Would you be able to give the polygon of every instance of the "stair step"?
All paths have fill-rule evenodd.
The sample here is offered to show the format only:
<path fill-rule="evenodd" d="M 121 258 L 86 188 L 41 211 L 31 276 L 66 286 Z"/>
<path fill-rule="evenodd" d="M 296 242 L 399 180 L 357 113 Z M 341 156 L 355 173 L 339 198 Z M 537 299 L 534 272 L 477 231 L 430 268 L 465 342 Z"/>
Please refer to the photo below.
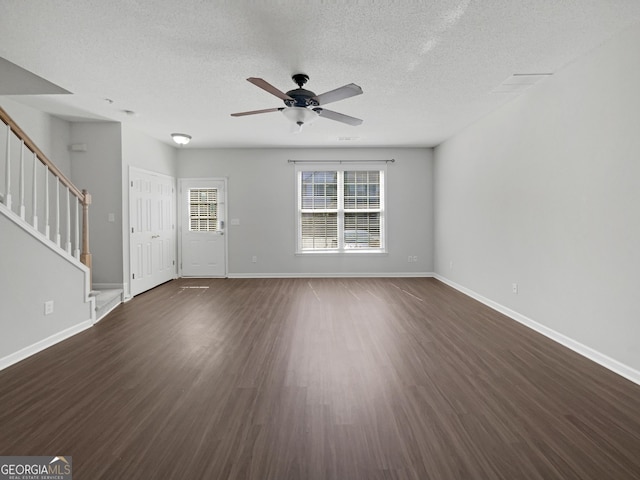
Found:
<path fill-rule="evenodd" d="M 123 289 L 105 289 L 103 290 L 95 290 L 91 292 L 91 295 L 95 297 L 96 322 L 101 319 L 122 302 Z"/>

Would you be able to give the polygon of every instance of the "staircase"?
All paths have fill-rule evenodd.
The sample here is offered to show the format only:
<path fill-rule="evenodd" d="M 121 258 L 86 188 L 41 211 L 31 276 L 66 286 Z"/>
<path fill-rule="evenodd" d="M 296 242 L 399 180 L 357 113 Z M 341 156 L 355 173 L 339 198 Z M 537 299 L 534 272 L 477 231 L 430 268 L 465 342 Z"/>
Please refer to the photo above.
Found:
<path fill-rule="evenodd" d="M 88 209 L 92 199 L 87 191 L 78 189 L 35 144 L 4 110 L 0 108 L 0 243 L 3 250 L 0 256 L 0 303 L 3 313 L 0 317 L 0 370 L 89 327 L 105 316 L 122 301 L 123 290 L 92 290 L 91 270 L 92 262 L 89 244 Z"/>

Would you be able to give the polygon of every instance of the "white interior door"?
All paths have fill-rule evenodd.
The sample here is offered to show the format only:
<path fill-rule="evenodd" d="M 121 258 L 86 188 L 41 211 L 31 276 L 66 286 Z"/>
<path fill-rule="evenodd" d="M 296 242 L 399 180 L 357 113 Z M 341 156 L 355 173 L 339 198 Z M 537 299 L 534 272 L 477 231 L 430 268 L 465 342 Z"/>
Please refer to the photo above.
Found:
<path fill-rule="evenodd" d="M 167 176 L 133 168 L 130 168 L 130 244 L 131 294 L 136 295 L 176 277 L 175 246 L 176 235 L 175 224 L 175 179 Z"/>
<path fill-rule="evenodd" d="M 180 200 L 181 222 L 180 231 L 181 275 L 185 277 L 227 277 L 226 258 L 226 179 L 180 179 Z"/>

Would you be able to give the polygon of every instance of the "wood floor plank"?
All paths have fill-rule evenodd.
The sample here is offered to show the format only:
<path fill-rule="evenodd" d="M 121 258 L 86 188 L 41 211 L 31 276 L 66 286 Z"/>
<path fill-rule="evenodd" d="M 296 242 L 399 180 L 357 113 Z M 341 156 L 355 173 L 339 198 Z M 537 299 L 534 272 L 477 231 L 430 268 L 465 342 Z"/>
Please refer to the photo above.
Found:
<path fill-rule="evenodd" d="M 72 455 L 75 479 L 104 480 L 116 478 L 177 479 L 444 480 L 467 479 L 640 479 L 640 387 L 486 307 L 434 279 L 414 278 L 306 279 L 181 279 L 164 284 L 122 305 L 90 329 L 0 372 L 0 455 Z"/>

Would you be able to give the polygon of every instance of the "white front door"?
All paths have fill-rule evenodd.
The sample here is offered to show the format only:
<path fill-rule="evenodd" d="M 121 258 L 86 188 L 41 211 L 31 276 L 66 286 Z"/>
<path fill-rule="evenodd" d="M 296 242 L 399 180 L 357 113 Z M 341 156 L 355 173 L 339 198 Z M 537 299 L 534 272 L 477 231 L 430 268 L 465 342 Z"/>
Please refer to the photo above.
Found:
<path fill-rule="evenodd" d="M 164 175 L 138 169 L 131 167 L 129 185 L 130 193 L 130 249 L 131 295 L 136 295 L 176 277 L 175 246 L 175 179 Z"/>
<path fill-rule="evenodd" d="M 227 273 L 226 260 L 226 179 L 180 179 L 180 198 L 181 224 L 180 228 L 181 276 L 186 277 L 226 277 Z"/>

